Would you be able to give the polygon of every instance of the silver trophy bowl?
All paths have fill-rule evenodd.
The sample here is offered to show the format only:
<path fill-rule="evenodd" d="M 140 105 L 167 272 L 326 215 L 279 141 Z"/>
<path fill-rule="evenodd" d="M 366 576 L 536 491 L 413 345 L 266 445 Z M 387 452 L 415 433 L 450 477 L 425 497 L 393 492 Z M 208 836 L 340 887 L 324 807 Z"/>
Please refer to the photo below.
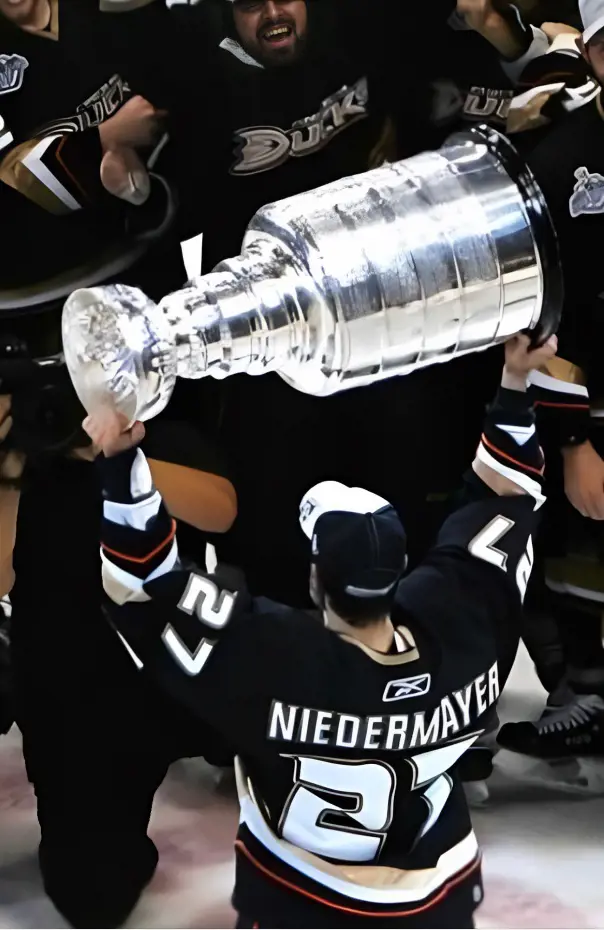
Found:
<path fill-rule="evenodd" d="M 66 301 L 63 317 L 64 355 L 80 400 L 90 412 L 100 403 L 112 403 L 130 419 L 149 419 L 167 405 L 177 377 L 194 378 L 277 372 L 298 390 L 324 396 L 488 348 L 526 329 L 539 342 L 557 329 L 562 301 L 561 275 L 555 236 L 543 198 L 529 171 L 507 141 L 494 131 L 481 128 L 452 136 L 442 148 L 266 206 L 252 218 L 240 254 L 154 305 L 140 290 L 118 286 L 79 289 Z"/>

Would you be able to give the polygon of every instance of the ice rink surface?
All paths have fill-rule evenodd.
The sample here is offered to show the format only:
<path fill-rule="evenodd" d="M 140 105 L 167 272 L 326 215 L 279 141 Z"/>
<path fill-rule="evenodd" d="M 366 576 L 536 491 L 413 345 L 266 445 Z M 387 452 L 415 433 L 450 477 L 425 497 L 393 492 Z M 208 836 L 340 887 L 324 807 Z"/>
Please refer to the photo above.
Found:
<path fill-rule="evenodd" d="M 477 916 L 479 928 L 562 928 L 588 930 L 604 927 L 604 796 L 578 790 L 574 793 L 536 785 L 516 770 L 512 779 L 505 761 L 491 783 L 489 804 L 474 813 L 475 826 L 483 846 L 487 897 Z M 175 764 L 157 799 L 152 824 L 152 835 L 160 851 L 160 868 L 127 926 L 134 928 L 226 928 L 233 926 L 233 915 L 228 904 L 233 875 L 232 841 L 237 821 L 236 801 L 230 780 L 216 786 L 214 774 L 203 763 L 193 760 Z M 60 928 L 66 926 L 43 894 L 36 861 L 37 827 L 34 798 L 24 773 L 17 732 L 0 740 L 0 928 Z M 521 653 L 499 709 L 504 720 L 526 719 L 539 715 L 544 698 L 525 653 Z"/>

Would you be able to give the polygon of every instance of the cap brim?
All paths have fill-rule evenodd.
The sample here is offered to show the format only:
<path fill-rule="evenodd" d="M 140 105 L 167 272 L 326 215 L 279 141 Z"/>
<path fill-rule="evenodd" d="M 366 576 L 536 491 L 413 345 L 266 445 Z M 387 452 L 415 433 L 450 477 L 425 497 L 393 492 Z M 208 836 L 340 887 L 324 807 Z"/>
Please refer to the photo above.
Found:
<path fill-rule="evenodd" d="M 588 43 L 600 30 L 604 29 L 604 14 L 599 17 L 583 31 L 583 39 L 584 43 Z"/>
<path fill-rule="evenodd" d="M 316 523 L 320 516 L 326 513 L 336 511 L 363 514 L 374 513 L 386 507 L 391 506 L 387 500 L 362 488 L 350 487 L 335 481 L 324 481 L 311 488 L 304 496 L 300 505 L 300 524 L 303 531 L 308 538 L 312 540 Z"/>

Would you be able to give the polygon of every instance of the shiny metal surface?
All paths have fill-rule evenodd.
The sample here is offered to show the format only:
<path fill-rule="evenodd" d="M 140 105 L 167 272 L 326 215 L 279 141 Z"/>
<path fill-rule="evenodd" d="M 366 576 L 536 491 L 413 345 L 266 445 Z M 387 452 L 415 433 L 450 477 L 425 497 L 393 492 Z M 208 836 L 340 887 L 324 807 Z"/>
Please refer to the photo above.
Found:
<path fill-rule="evenodd" d="M 129 416 L 150 417 L 166 404 L 176 375 L 188 378 L 277 371 L 295 388 L 321 396 L 393 376 L 491 346 L 524 329 L 555 330 L 560 301 L 555 287 L 545 296 L 544 264 L 549 261 L 548 275 L 556 274 L 555 239 L 537 187 L 498 134 L 475 131 L 453 137 L 443 148 L 267 206 L 251 220 L 241 254 L 154 305 L 135 289 L 93 288 L 74 292 L 64 310 L 65 353 L 74 383 L 86 408 L 109 395 Z"/>

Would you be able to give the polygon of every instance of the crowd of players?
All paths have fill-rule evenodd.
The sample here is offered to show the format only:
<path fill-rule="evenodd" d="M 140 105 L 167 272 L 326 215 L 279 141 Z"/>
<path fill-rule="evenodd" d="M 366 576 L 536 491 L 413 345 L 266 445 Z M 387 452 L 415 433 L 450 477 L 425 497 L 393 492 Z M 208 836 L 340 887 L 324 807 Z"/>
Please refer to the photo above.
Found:
<path fill-rule="evenodd" d="M 154 795 L 174 759 L 198 755 L 221 767 L 237 763 L 242 822 L 237 841 L 236 905 L 242 926 L 470 926 L 482 896 L 478 855 L 459 781 L 481 779 L 492 769 L 492 749 L 466 752 L 497 726 L 493 711 L 522 634 L 550 699 L 538 723 L 506 724 L 497 735 L 500 747 L 541 761 L 604 756 L 604 651 L 602 647 L 604 468 L 598 357 L 602 286 L 597 242 L 604 206 L 604 136 L 599 82 L 604 80 L 604 0 L 582 0 L 521 11 L 504 0 L 189 0 L 0 0 L 0 207 L 3 223 L 0 280 L 0 596 L 11 594 L 10 674 L 0 675 L 1 714 L 20 725 L 27 772 L 36 792 L 45 890 L 75 927 L 114 927 L 124 923 L 158 863 L 147 829 Z M 120 280 L 159 298 L 239 250 L 246 224 L 261 205 L 441 144 L 451 131 L 486 121 L 512 138 L 544 192 L 559 239 L 566 294 L 557 356 L 551 343 L 536 352 L 521 340 L 507 346 L 502 386 L 486 415 L 482 442 L 462 498 L 458 494 L 505 360 L 499 349 L 327 399 L 302 395 L 273 375 L 181 384 L 164 415 L 119 436 L 119 423 L 85 422 L 60 360 L 60 311 L 65 297 L 80 285 Z M 204 571 L 207 542 L 236 571 Z M 180 244 L 187 240 L 198 255 L 185 272 Z M 531 403 L 548 465 L 543 505 L 542 462 Z M 103 573 L 97 550 L 103 509 Z M 326 627 L 307 615 L 314 605 Z"/>

